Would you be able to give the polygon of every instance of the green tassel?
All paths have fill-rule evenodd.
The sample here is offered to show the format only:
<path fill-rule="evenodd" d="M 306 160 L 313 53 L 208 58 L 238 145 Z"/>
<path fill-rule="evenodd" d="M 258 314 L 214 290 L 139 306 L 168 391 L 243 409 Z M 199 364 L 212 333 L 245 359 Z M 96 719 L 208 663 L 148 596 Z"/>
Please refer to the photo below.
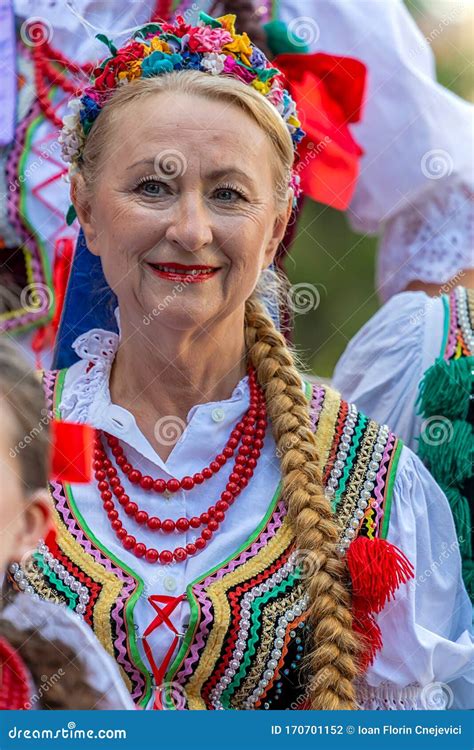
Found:
<path fill-rule="evenodd" d="M 275 55 L 286 53 L 309 53 L 309 47 L 301 41 L 297 43 L 291 40 L 286 24 L 279 20 L 273 20 L 263 25 L 267 38 L 267 43 L 271 51 Z"/>
<path fill-rule="evenodd" d="M 421 383 L 417 403 L 419 407 L 418 412 L 427 417 L 438 414 L 442 414 L 450 419 L 460 419 L 465 420 L 467 417 L 473 384 L 474 356 L 445 361 L 442 357 L 434 363 L 426 372 Z"/>
<path fill-rule="evenodd" d="M 75 209 L 73 205 L 71 204 L 67 212 L 66 217 L 66 222 L 69 227 L 77 217 L 77 214 Z"/>
<path fill-rule="evenodd" d="M 452 486 L 454 481 L 458 486 L 474 475 L 474 436 L 473 427 L 467 422 L 457 420 L 452 422 L 441 415 L 431 417 L 424 426 L 419 439 L 418 452 L 421 459 L 426 463 L 437 482 L 441 485 Z"/>
<path fill-rule="evenodd" d="M 460 492 L 457 488 L 451 487 L 444 487 L 443 489 L 450 505 L 454 520 L 462 558 L 472 558 L 471 526 L 471 513 L 468 500 Z"/>

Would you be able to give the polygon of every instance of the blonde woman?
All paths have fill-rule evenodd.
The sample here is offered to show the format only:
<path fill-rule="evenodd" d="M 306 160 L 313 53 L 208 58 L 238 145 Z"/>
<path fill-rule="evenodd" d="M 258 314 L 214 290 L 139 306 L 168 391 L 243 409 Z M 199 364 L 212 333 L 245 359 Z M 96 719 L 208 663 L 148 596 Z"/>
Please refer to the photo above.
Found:
<path fill-rule="evenodd" d="M 93 480 L 89 486 L 51 483 L 58 533 L 56 545 L 41 545 L 37 559 L 24 568 L 25 582 L 43 595 L 64 602 L 85 618 L 120 666 L 124 680 L 138 706 L 177 709 L 293 709 L 418 708 L 429 706 L 434 684 L 447 683 L 440 707 L 468 703 L 472 645 L 468 636 L 469 606 L 461 581 L 457 542 L 447 501 L 420 462 L 385 428 L 367 419 L 329 388 L 303 381 L 292 354 L 264 307 L 267 272 L 283 235 L 299 188 L 293 174 L 294 150 L 303 134 L 293 104 L 278 73 L 245 34 L 237 34 L 234 15 L 214 19 L 204 15 L 194 28 L 178 17 L 175 23 L 143 27 L 121 50 L 108 41 L 110 52 L 66 122 L 61 138 L 64 154 L 72 167 L 72 201 L 91 253 L 100 258 L 105 278 L 118 299 L 120 335 L 96 328 L 80 336 L 73 345 L 79 360 L 65 371 L 46 373 L 44 380 L 50 409 L 65 418 L 97 428 Z M 83 301 L 85 314 L 104 303 L 101 292 L 91 287 Z M 77 580 L 89 591 L 80 601 L 73 595 Z M 434 563 L 448 545 L 451 551 L 440 567 Z M 416 578 L 433 566 L 432 576 Z"/>

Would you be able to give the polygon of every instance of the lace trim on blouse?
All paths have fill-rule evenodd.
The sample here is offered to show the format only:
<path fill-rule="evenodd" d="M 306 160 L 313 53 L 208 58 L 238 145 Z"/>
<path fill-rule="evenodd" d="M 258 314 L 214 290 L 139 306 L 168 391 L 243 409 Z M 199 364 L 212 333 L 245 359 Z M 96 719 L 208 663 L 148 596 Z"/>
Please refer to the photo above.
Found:
<path fill-rule="evenodd" d="M 383 683 L 377 687 L 370 686 L 363 680 L 357 680 L 356 685 L 356 693 L 359 710 L 446 710 L 452 704 L 452 692 L 447 684 L 436 682 L 429 684 L 423 687 L 417 684 L 412 684 L 405 687 L 398 687 L 390 683 Z"/>
<path fill-rule="evenodd" d="M 395 294 L 404 290 L 410 282 L 417 280 L 429 283 L 444 283 L 457 276 L 461 270 L 474 267 L 474 230 L 473 193 L 466 183 L 452 181 L 443 186 L 426 192 L 387 222 L 379 247 L 377 277 L 377 286 L 383 302 Z M 461 275 L 458 283 L 462 283 Z"/>
<path fill-rule="evenodd" d="M 77 338 L 73 344 L 73 349 L 83 362 L 83 371 L 74 382 L 74 387 L 65 392 L 61 402 L 61 418 L 81 423 L 87 422 L 89 409 L 100 389 L 107 388 L 110 370 L 119 344 L 119 336 L 112 332 L 101 329 L 92 329 Z"/>

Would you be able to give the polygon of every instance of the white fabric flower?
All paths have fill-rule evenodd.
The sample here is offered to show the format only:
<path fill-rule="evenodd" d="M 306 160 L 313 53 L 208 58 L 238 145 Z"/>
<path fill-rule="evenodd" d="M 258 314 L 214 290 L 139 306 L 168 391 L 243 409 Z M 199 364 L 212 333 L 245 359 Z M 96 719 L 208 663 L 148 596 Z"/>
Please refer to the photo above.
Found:
<path fill-rule="evenodd" d="M 226 55 L 215 52 L 208 53 L 204 53 L 203 58 L 201 62 L 201 67 L 203 68 L 213 75 L 217 75 L 221 73 L 224 68 L 224 64 L 226 57 Z"/>

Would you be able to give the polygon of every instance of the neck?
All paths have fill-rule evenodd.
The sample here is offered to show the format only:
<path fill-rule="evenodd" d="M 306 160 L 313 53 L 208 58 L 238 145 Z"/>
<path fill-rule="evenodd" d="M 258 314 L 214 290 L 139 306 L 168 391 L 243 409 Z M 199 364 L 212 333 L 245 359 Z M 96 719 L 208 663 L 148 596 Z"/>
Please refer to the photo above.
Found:
<path fill-rule="evenodd" d="M 236 314 L 214 324 L 206 330 L 178 331 L 154 324 L 137 328 L 121 320 L 121 340 L 111 373 L 110 388 L 112 401 L 126 408 L 139 418 L 156 421 L 160 417 L 172 415 L 186 422 L 187 415 L 192 406 L 211 401 L 220 401 L 230 397 L 235 387 L 247 371 L 244 331 L 244 310 L 238 310 Z"/>

